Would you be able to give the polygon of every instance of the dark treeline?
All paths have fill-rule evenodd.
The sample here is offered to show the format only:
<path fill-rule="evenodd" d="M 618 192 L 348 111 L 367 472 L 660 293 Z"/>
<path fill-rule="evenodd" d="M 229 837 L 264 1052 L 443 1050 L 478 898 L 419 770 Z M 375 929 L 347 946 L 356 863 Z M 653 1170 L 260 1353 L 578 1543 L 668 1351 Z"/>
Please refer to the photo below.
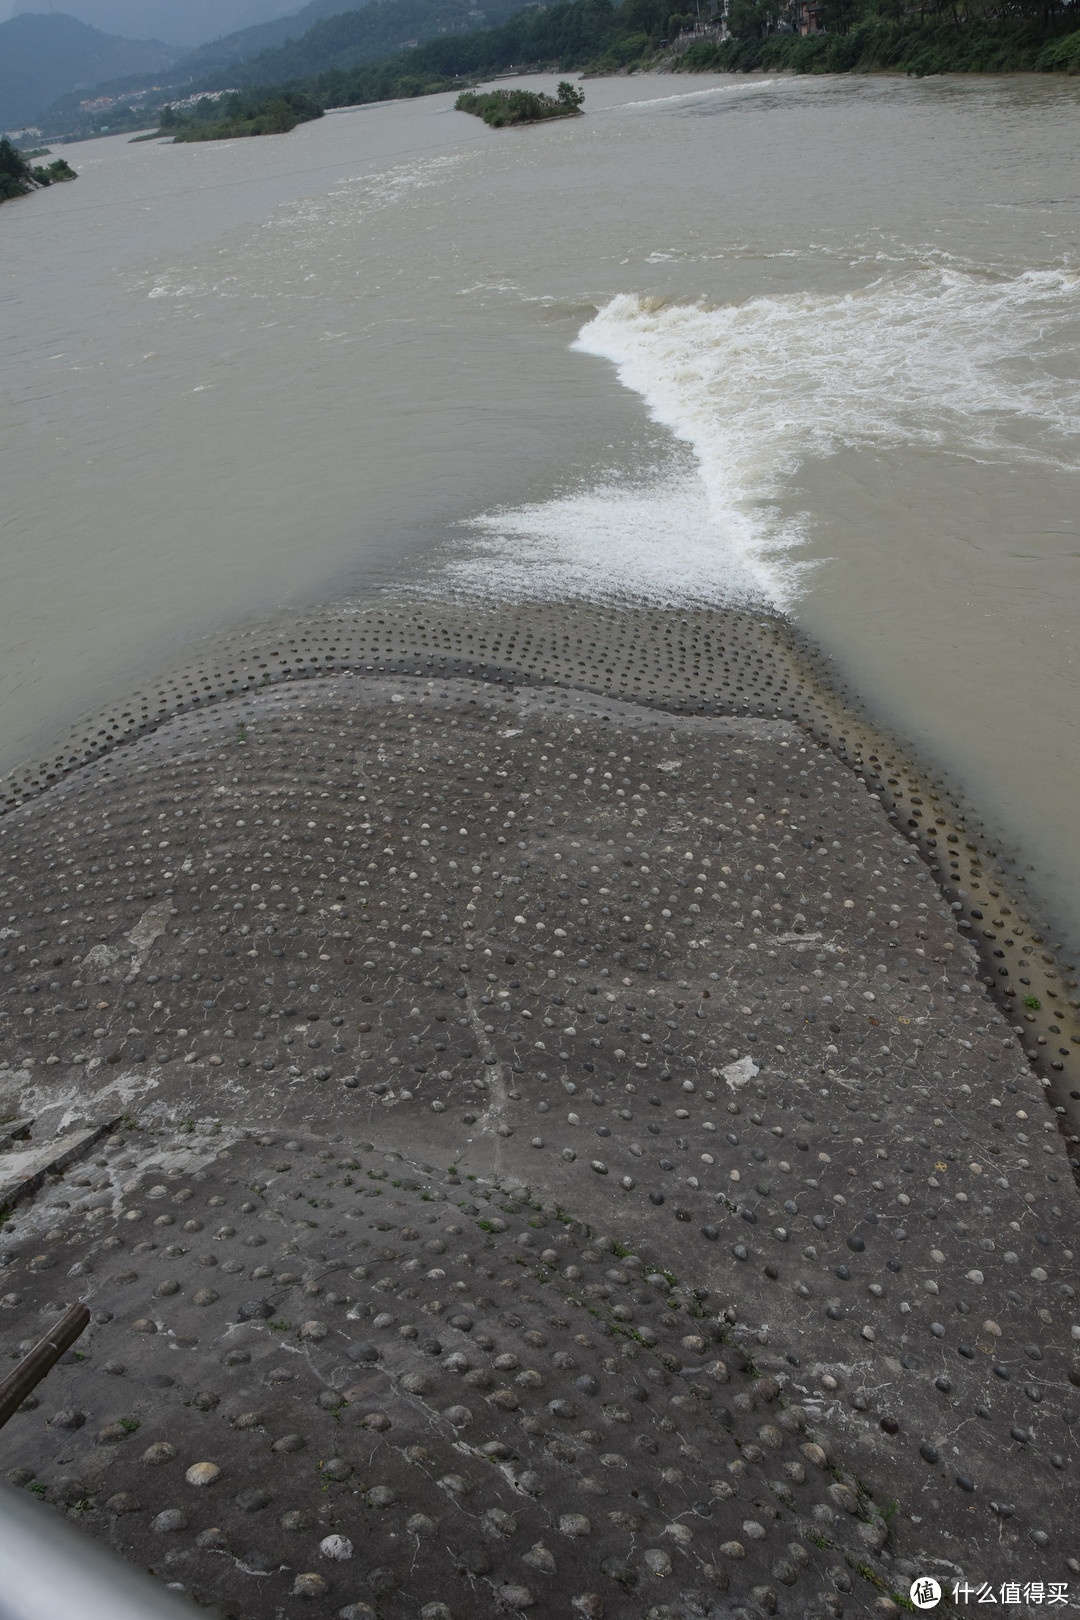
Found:
<path fill-rule="evenodd" d="M 1080 73 L 1080 32 L 1049 36 L 1039 28 L 1017 24 L 973 23 L 960 28 L 952 24 L 905 25 L 867 18 L 846 31 L 803 37 L 789 33 L 751 34 L 721 42 L 692 44 L 677 63 L 679 71 L 768 71 L 787 70 L 802 73 L 832 73 L 891 70 L 918 76 L 942 73 L 995 73 L 1027 71 Z"/>
<path fill-rule="evenodd" d="M 677 63 L 679 71 L 787 71 L 826 73 L 883 70 L 903 71 L 918 76 L 940 73 L 995 73 L 1024 71 L 1080 73 L 1080 6 L 1048 12 L 1046 18 L 1024 17 L 1019 7 L 1015 14 L 960 16 L 942 6 L 926 6 L 921 16 L 897 15 L 901 8 L 872 8 L 855 0 L 823 0 L 824 32 L 805 37 L 783 28 L 784 9 L 773 0 L 733 0 L 730 38 L 723 41 L 704 40 L 690 44 Z"/>

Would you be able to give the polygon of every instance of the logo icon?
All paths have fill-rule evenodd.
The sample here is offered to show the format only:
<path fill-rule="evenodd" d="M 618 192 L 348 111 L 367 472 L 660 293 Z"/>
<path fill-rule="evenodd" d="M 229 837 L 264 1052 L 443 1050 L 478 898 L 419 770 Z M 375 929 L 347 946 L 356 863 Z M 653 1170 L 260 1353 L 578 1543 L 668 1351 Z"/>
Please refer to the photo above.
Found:
<path fill-rule="evenodd" d="M 939 1583 L 931 1577 L 917 1577 L 912 1583 L 910 1589 L 910 1598 L 914 1606 L 918 1609 L 931 1609 L 937 1606 L 941 1598 L 942 1592 Z"/>

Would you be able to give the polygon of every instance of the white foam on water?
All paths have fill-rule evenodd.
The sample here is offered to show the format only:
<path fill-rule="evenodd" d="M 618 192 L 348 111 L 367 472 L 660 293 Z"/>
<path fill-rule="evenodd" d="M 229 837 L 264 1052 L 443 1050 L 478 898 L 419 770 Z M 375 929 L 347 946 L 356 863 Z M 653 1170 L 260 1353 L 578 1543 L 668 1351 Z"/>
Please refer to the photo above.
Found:
<path fill-rule="evenodd" d="M 220 297 L 313 297 L 312 283 L 332 276 L 341 269 L 351 272 L 363 250 L 373 213 L 414 203 L 420 193 L 445 183 L 464 165 L 475 160 L 476 153 L 464 152 L 412 160 L 337 180 L 329 189 L 276 208 L 267 220 L 248 234 L 229 257 L 230 271 L 219 275 L 206 262 L 139 274 L 125 282 L 131 290 L 153 299 L 187 300 Z"/>
<path fill-rule="evenodd" d="M 632 108 L 653 107 L 673 103 L 695 100 L 705 97 L 720 95 L 744 94 L 776 85 L 777 81 L 770 79 L 760 79 L 740 84 L 711 86 L 665 96 L 612 104 L 608 107 L 597 110 L 601 112 L 618 112 Z"/>
<path fill-rule="evenodd" d="M 484 514 L 463 525 L 470 537 L 443 570 L 455 588 L 519 599 L 556 599 L 567 596 L 609 601 L 631 597 L 669 605 L 691 604 L 721 600 L 748 604 L 785 601 L 789 587 L 786 576 L 767 562 L 764 546 L 751 550 L 734 519 L 723 542 L 703 483 L 693 469 L 657 473 L 650 481 L 632 485 L 613 479 L 543 502 Z"/>
<path fill-rule="evenodd" d="M 805 570 L 789 553 L 808 533 L 807 519 L 793 520 L 780 507 L 800 466 L 848 448 L 925 445 L 972 458 L 1080 468 L 1080 378 L 1075 357 L 1080 330 L 1080 276 L 1065 270 L 1030 271 L 1009 280 L 938 264 L 843 294 L 810 293 L 754 299 L 735 306 L 665 305 L 633 295 L 617 295 L 582 329 L 574 348 L 613 361 L 620 381 L 643 398 L 650 416 L 690 448 L 693 471 L 658 475 L 635 489 L 606 479 L 591 490 L 472 520 L 478 546 L 450 570 L 463 584 L 528 593 L 545 587 L 598 598 L 621 593 L 664 601 L 765 601 L 783 608 L 796 598 Z"/>

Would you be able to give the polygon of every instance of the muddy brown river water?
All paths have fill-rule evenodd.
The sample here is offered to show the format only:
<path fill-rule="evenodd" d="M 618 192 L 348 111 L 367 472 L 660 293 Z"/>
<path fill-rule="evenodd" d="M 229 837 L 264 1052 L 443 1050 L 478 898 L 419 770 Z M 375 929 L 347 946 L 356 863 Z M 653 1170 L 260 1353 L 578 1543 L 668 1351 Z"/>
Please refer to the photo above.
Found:
<path fill-rule="evenodd" d="M 283 139 L 179 147 L 107 139 L 69 151 L 80 181 L 2 210 L 4 335 L 0 766 L 14 768 L 90 707 L 126 693 L 204 636 L 291 608 L 410 591 L 772 605 L 790 612 L 882 719 L 971 799 L 1073 946 L 1080 935 L 1076 609 L 1080 576 L 1080 273 L 1080 90 L 1074 82 L 1015 79 L 634 77 L 586 84 L 586 118 L 551 127 L 493 133 L 437 98 L 336 113 Z"/>

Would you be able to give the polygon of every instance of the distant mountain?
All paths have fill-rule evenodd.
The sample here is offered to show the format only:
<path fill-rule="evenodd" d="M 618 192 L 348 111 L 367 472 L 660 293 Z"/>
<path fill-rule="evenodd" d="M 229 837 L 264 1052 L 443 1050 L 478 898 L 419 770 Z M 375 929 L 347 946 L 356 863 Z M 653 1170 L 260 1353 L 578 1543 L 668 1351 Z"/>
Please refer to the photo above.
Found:
<path fill-rule="evenodd" d="M 520 8 L 522 0 L 373 0 L 361 9 L 326 17 L 284 44 L 238 62 L 235 58 L 225 71 L 229 85 L 260 85 L 289 81 L 356 66 L 442 35 L 482 30 L 500 24 Z M 190 57 L 177 64 L 177 73 L 188 68 Z"/>
<path fill-rule="evenodd" d="M 259 86 L 349 70 L 425 42 L 471 34 L 502 24 L 519 9 L 522 0 L 371 0 L 359 10 L 322 15 L 341 0 L 313 0 L 304 10 L 288 19 L 238 32 L 193 53 L 179 54 L 173 65 L 144 78 L 131 74 L 95 84 L 95 96 L 125 99 L 130 111 L 112 105 L 100 114 L 80 109 L 81 94 L 60 95 L 43 115 L 48 134 L 55 139 L 62 134 L 85 136 L 101 129 L 145 128 L 148 114 L 171 95 Z M 262 49 L 267 30 L 285 42 L 270 49 Z M 158 93 L 144 95 L 154 85 Z"/>
<path fill-rule="evenodd" d="M 0 25 L 0 130 L 31 124 L 61 95 L 98 85 L 102 80 L 137 74 L 155 74 L 170 68 L 181 52 L 159 41 L 121 38 L 101 32 L 64 13 L 46 14 L 21 14 Z"/>
<path fill-rule="evenodd" d="M 232 63 L 249 61 L 264 51 L 278 47 L 304 34 L 317 22 L 344 12 L 359 10 L 368 0 L 312 0 L 300 10 L 286 17 L 252 26 L 214 39 L 181 58 L 177 65 L 177 75 L 196 76 L 217 70 Z"/>
<path fill-rule="evenodd" d="M 0 14 L 48 13 L 61 10 L 94 27 L 135 39 L 151 37 L 188 49 L 226 34 L 289 15 L 297 9 L 296 0 L 63 0 L 59 6 L 47 0 L 9 0 L 8 8 Z"/>

